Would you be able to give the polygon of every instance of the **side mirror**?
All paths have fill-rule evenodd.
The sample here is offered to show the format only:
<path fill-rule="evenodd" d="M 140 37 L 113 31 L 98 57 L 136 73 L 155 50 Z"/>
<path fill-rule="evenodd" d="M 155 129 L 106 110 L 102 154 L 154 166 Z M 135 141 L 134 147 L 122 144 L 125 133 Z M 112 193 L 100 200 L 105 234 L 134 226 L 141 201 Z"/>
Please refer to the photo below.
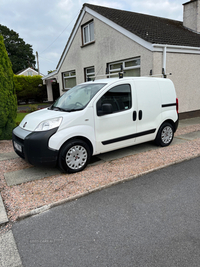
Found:
<path fill-rule="evenodd" d="M 112 104 L 108 103 L 106 103 L 102 105 L 102 108 L 103 114 L 109 114 L 113 113 L 113 108 Z"/>

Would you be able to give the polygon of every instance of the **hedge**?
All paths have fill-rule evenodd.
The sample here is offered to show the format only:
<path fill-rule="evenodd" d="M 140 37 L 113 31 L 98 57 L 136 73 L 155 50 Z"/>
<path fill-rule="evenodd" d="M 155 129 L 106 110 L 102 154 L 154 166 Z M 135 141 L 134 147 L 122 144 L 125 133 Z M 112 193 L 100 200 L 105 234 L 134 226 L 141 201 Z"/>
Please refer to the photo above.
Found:
<path fill-rule="evenodd" d="M 16 126 L 15 121 L 15 120 L 17 113 L 17 101 L 14 86 L 12 66 L 5 47 L 4 42 L 2 35 L 0 35 L 0 140 L 9 139 L 12 137 L 12 131 L 15 126 Z"/>
<path fill-rule="evenodd" d="M 42 82 L 42 76 L 38 75 L 34 76 L 14 75 L 14 81 L 17 97 L 18 102 L 23 101 L 27 103 L 32 99 L 37 102 L 41 102 L 45 99 L 47 98 L 47 94 L 46 85 L 43 85 Z"/>

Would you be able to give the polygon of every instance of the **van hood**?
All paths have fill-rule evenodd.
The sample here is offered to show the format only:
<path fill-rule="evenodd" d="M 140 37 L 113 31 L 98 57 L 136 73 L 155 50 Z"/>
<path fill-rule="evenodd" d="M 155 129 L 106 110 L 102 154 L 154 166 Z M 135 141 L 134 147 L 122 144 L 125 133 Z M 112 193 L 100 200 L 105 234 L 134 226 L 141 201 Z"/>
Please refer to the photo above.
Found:
<path fill-rule="evenodd" d="M 64 113 L 66 117 L 66 112 L 62 112 L 53 110 L 49 110 L 50 109 L 46 109 L 48 108 L 33 112 L 25 116 L 23 120 L 21 122 L 19 126 L 23 129 L 29 131 L 35 131 L 36 127 L 42 122 L 46 120 L 61 117 L 63 117 Z"/>

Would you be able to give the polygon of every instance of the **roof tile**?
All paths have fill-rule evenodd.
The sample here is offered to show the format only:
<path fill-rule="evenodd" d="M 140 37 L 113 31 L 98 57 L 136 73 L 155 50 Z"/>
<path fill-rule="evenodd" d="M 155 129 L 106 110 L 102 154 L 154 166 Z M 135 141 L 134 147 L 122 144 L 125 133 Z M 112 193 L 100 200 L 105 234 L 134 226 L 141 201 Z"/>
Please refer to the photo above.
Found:
<path fill-rule="evenodd" d="M 124 28 L 125 29 L 145 40 L 153 44 L 163 44 L 183 46 L 200 47 L 200 34 L 194 32 L 188 29 L 183 26 L 183 22 L 164 18 L 160 17 L 153 16 L 127 11 L 110 8 L 88 4 L 84 4 L 84 5 L 103 16 Z"/>

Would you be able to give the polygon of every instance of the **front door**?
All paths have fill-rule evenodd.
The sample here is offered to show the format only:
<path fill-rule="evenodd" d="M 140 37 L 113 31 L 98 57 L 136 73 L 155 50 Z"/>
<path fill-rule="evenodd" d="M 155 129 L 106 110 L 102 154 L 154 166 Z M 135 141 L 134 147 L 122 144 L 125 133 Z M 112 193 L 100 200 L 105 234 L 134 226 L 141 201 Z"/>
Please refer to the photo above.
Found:
<path fill-rule="evenodd" d="M 135 140 L 136 126 L 136 122 L 134 118 L 134 110 L 136 104 L 136 100 L 134 96 L 134 89 L 129 83 L 125 83 L 113 87 L 105 93 L 96 101 L 95 118 L 96 149 L 95 153 L 101 153 L 132 145 Z M 109 111 L 105 111 L 105 107 L 109 107 Z"/>

